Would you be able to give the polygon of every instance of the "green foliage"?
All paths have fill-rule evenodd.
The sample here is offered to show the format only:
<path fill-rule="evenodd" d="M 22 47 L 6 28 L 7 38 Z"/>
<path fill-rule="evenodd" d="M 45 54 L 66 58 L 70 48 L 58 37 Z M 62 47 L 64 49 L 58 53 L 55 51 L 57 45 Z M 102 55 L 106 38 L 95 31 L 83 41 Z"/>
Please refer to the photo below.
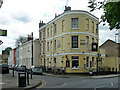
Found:
<path fill-rule="evenodd" d="M 103 9 L 104 11 L 104 13 L 101 17 L 102 21 L 99 22 L 107 22 L 108 23 L 110 27 L 109 28 L 110 30 L 115 29 L 119 29 L 120 27 L 120 2 L 104 2 L 106 1 L 102 2 L 98 2 L 95 0 L 89 0 L 89 2 L 87 2 L 91 5 L 87 6 L 92 9 L 90 10 L 91 12 L 97 9 L 100 9 L 98 10 Z"/>
<path fill-rule="evenodd" d="M 13 49 L 10 47 L 8 47 L 3 51 L 8 52 Z"/>

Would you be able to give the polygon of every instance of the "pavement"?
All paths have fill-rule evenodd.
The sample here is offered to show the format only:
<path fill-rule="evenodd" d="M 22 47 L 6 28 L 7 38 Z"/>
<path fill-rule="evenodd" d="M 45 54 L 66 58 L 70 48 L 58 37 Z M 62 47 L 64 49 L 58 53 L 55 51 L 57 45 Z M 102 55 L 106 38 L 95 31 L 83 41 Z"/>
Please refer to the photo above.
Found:
<path fill-rule="evenodd" d="M 26 82 L 26 87 L 18 87 L 18 77 L 16 74 L 13 78 L 12 73 L 8 73 L 10 74 L 2 74 L 2 83 L 1 81 L 2 85 L 2 90 L 12 89 L 13 90 L 19 89 L 22 90 L 31 89 L 42 86 L 43 82 L 44 84 L 43 80 L 38 79 L 36 78 L 32 78 L 32 80 L 29 76 L 29 86 Z M 45 72 L 42 74 L 49 76 L 56 77 L 71 78 L 75 77 L 79 78 L 77 77 L 82 78 L 96 79 L 99 78 L 106 78 L 119 77 L 120 75 L 120 74 L 105 75 L 91 76 L 85 76 L 78 74 L 79 75 L 72 74 L 58 75 L 57 75 L 50 73 L 45 73 Z"/>
<path fill-rule="evenodd" d="M 32 89 L 41 85 L 42 85 L 42 80 L 35 78 L 30 79 L 32 78 L 29 76 L 29 84 L 28 86 L 27 79 L 26 80 L 26 87 L 19 87 L 18 80 L 18 76 L 16 75 L 15 74 L 13 78 L 13 76 L 10 72 L 9 74 L 2 74 L 2 90 L 8 90 L 9 89 L 14 90 L 18 89 L 19 90 L 25 90 Z"/>
<path fill-rule="evenodd" d="M 77 77 L 82 78 L 94 79 L 101 78 L 107 78 L 120 77 L 120 74 L 115 74 L 103 75 L 91 76 L 78 74 L 69 74 L 61 75 L 57 75 L 50 73 L 46 73 L 44 72 L 43 74 L 48 76 L 57 77 L 70 78 L 76 77 L 79 78 Z"/>

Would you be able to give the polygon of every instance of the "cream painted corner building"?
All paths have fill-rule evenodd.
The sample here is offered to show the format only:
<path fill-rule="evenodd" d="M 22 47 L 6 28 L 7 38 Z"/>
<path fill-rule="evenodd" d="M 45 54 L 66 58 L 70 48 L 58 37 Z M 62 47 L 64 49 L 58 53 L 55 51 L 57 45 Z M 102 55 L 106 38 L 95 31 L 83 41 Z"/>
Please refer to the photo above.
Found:
<path fill-rule="evenodd" d="M 43 21 L 39 23 L 39 32 L 40 50 L 40 65 L 43 66 L 43 69 L 48 71 L 51 70 L 54 72 L 76 73 L 88 73 L 90 69 L 91 71 L 92 69 L 95 73 L 96 71 L 97 64 L 96 62 L 98 58 L 99 46 L 99 29 L 98 31 L 99 20 L 97 17 L 86 11 L 78 10 L 71 10 L 71 7 L 67 6 L 69 7 L 65 7 L 65 9 L 63 13 L 59 15 L 55 15 L 55 18 L 47 23 L 48 24 L 44 24 Z M 95 48 L 97 49 L 95 50 L 94 50 L 92 49 Z M 94 47 L 93 44 L 95 43 Z"/>

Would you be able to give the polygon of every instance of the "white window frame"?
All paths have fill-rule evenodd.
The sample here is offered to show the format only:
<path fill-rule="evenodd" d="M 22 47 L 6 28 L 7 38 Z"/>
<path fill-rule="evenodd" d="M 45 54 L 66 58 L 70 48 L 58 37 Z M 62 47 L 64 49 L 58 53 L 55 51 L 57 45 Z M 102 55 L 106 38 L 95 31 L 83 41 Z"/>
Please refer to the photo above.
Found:
<path fill-rule="evenodd" d="M 88 32 L 89 28 L 89 19 L 86 19 L 86 29 Z"/>
<path fill-rule="evenodd" d="M 56 39 L 54 42 L 55 52 L 56 50 Z"/>
<path fill-rule="evenodd" d="M 47 59 L 47 63 L 48 65 L 47 65 L 49 69 L 49 59 L 48 57 Z"/>
<path fill-rule="evenodd" d="M 45 43 L 43 43 L 43 52 L 45 55 Z"/>
<path fill-rule="evenodd" d="M 86 62 L 86 68 L 89 68 L 89 57 L 87 55 Z"/>
<path fill-rule="evenodd" d="M 86 50 L 89 50 L 89 38 L 90 37 L 86 36 Z"/>
<path fill-rule="evenodd" d="M 47 28 L 47 35 L 49 38 L 49 28 Z"/>
<path fill-rule="evenodd" d="M 73 56 L 71 57 L 72 61 L 73 64 L 73 61 L 77 61 L 78 62 L 78 66 L 77 67 L 75 66 L 73 67 L 72 65 L 72 69 L 79 69 L 79 56 Z M 78 57 L 78 59 L 73 59 L 73 57 Z"/>
<path fill-rule="evenodd" d="M 47 42 L 47 52 L 49 52 L 49 42 Z"/>
<path fill-rule="evenodd" d="M 73 36 L 71 36 L 71 39 L 72 43 L 71 42 L 72 45 L 71 44 L 72 48 L 73 49 L 79 49 L 79 40 L 75 41 L 75 39 L 73 42 L 73 37 L 77 36 L 77 39 L 79 39 L 79 36 L 77 35 Z M 74 45 L 73 44 L 76 44 L 78 46 L 76 47 L 77 48 L 73 47 Z"/>
<path fill-rule="evenodd" d="M 96 34 L 98 34 L 98 24 L 96 24 Z"/>
<path fill-rule="evenodd" d="M 45 39 L 45 30 L 43 30 L 43 39 Z"/>
<path fill-rule="evenodd" d="M 41 48 L 42 46 L 41 45 L 43 44 L 40 44 L 40 55 L 41 53 Z"/>
<path fill-rule="evenodd" d="M 94 59 L 96 58 L 92 57 L 92 68 L 94 68 Z"/>
<path fill-rule="evenodd" d="M 72 29 L 79 29 L 79 18 L 73 18 L 71 19 L 72 23 Z"/>
<path fill-rule="evenodd" d="M 40 59 L 40 63 L 42 67 L 42 59 Z"/>
<path fill-rule="evenodd" d="M 55 36 L 57 32 L 57 25 L 55 23 Z"/>

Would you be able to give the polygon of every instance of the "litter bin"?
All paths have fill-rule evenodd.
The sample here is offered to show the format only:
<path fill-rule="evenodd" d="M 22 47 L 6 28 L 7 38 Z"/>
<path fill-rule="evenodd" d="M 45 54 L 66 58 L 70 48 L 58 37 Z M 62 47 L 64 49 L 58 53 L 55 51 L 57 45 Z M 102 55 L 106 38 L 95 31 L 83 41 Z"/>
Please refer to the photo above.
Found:
<path fill-rule="evenodd" d="M 18 75 L 18 87 L 26 87 L 26 72 L 19 72 Z"/>

